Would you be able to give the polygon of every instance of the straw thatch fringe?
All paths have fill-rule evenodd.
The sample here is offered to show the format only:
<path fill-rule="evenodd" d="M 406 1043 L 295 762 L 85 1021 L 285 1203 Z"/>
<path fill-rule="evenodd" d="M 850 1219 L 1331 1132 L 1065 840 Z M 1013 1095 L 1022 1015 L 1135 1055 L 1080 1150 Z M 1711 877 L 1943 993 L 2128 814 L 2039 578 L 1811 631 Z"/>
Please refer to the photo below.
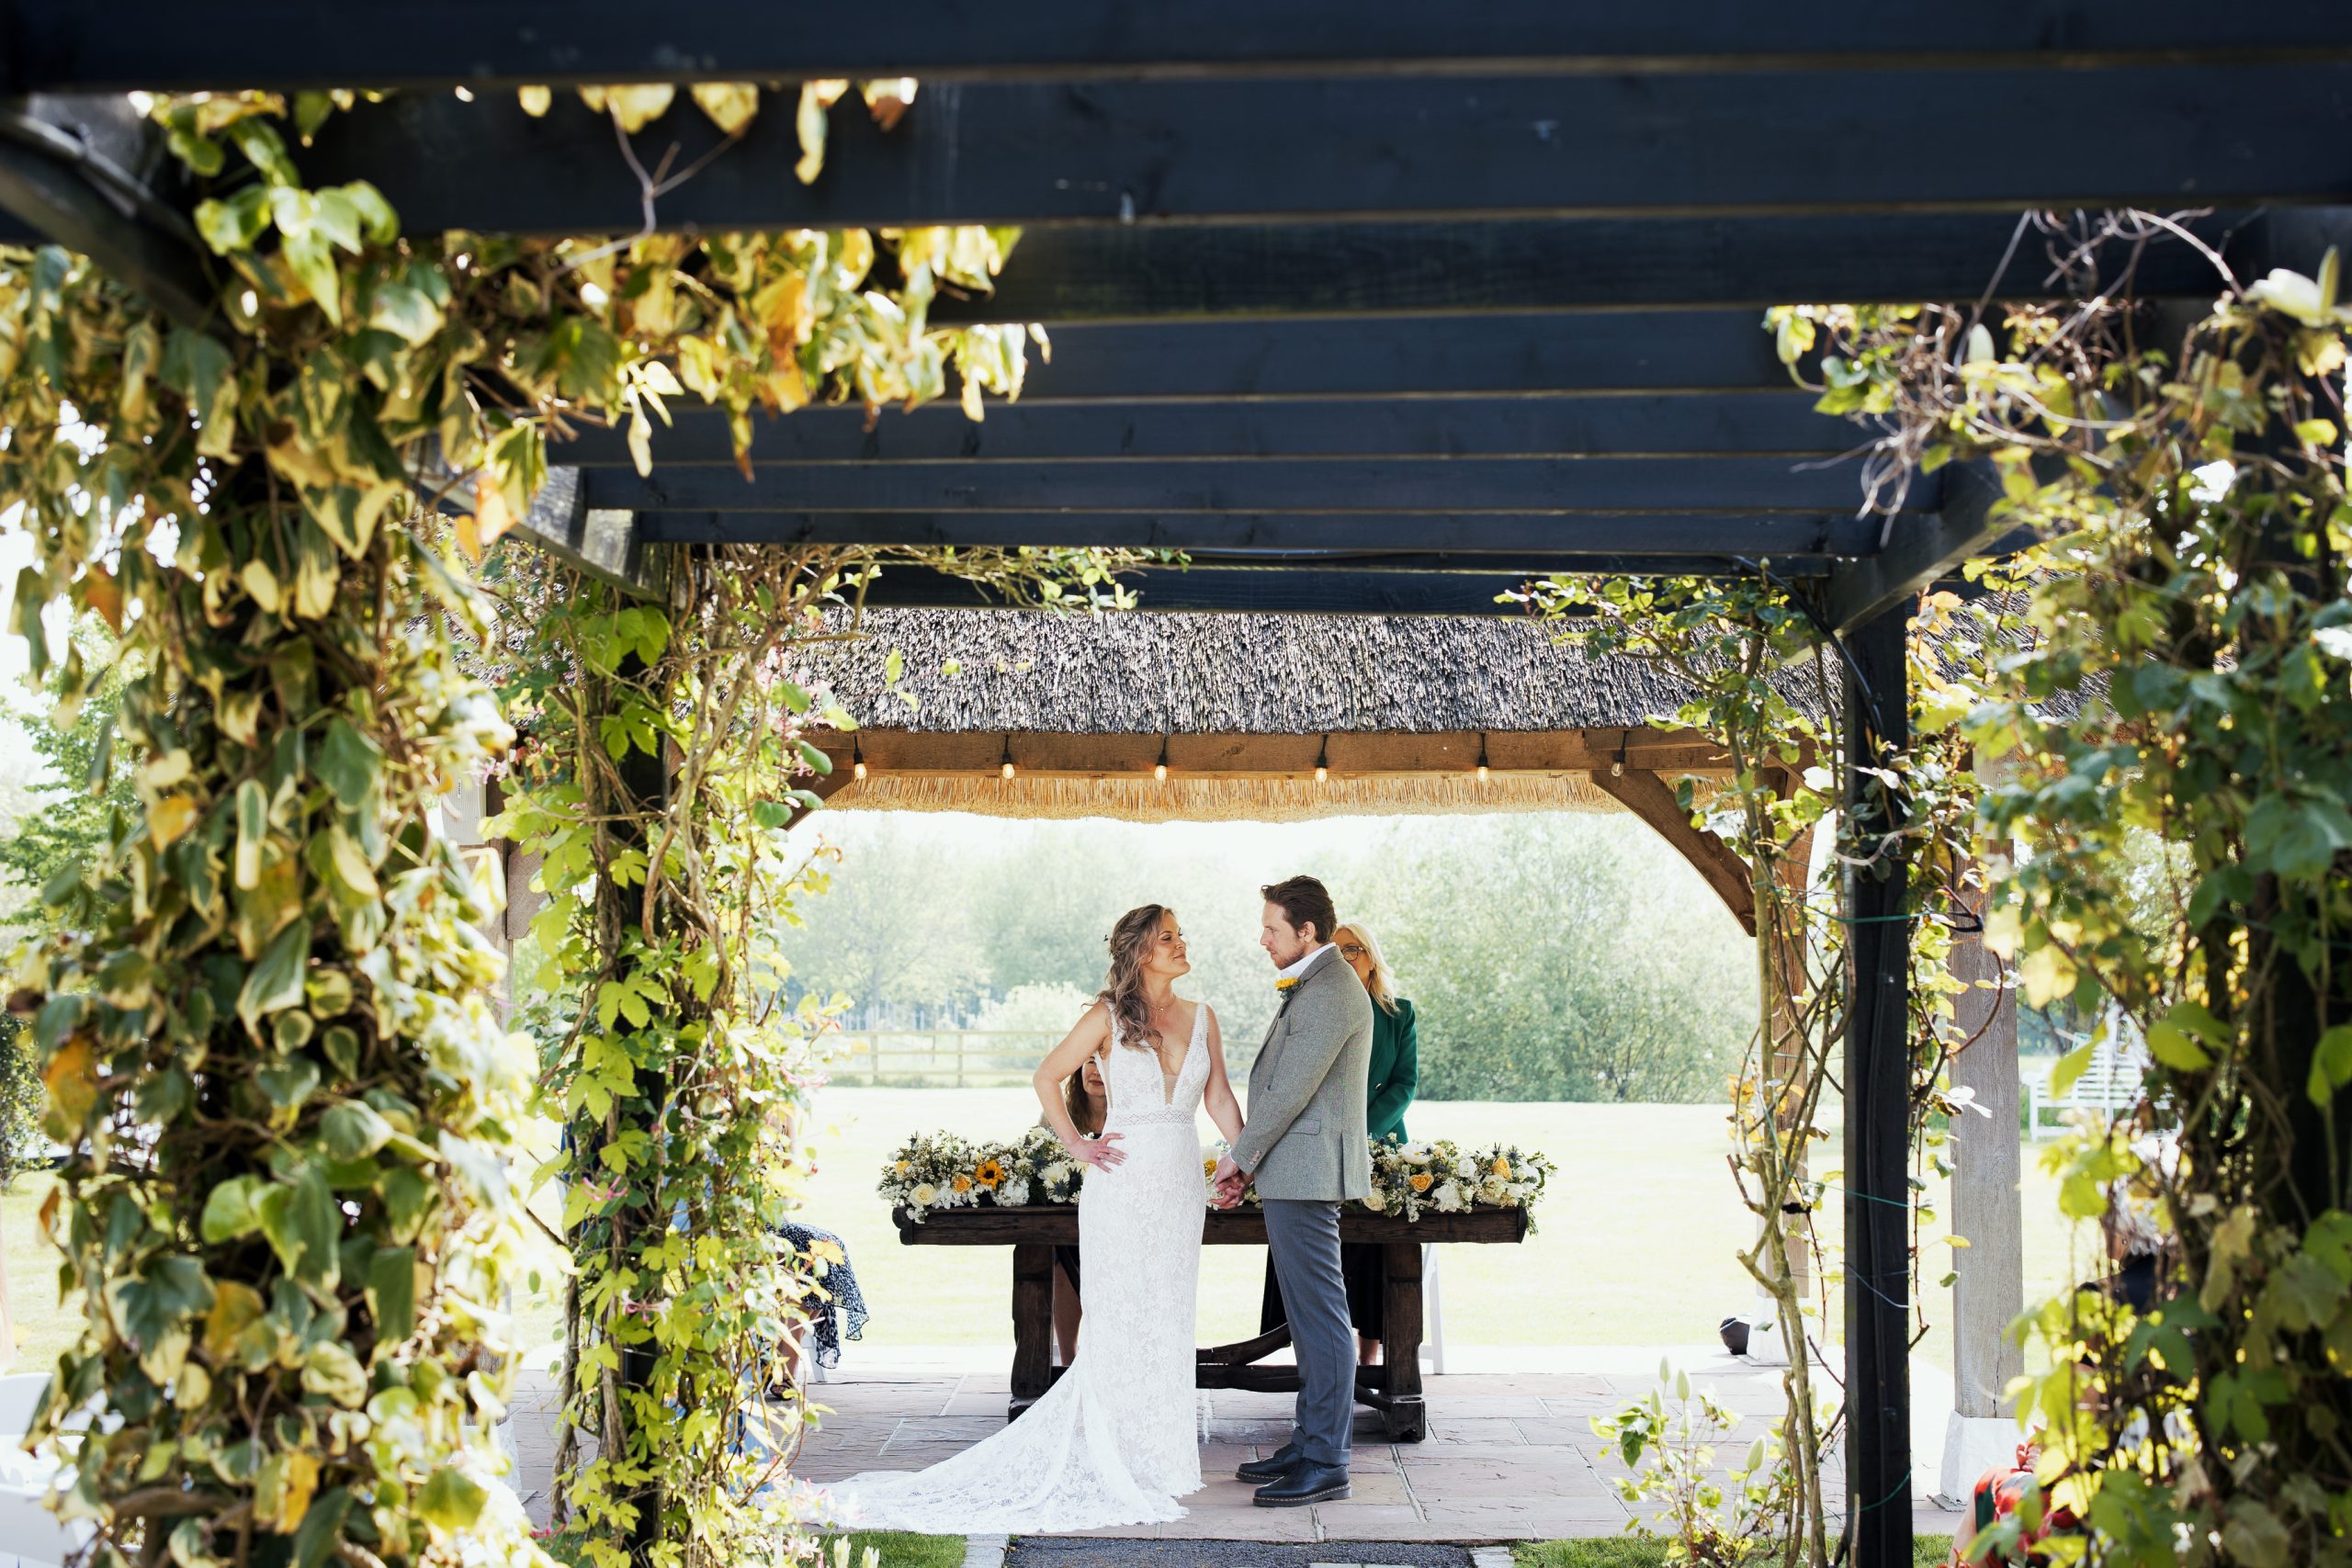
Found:
<path fill-rule="evenodd" d="M 1482 784 L 1473 777 L 1377 776 L 1314 781 L 1284 778 L 1114 778 L 1021 775 L 1010 781 L 992 776 L 955 777 L 877 774 L 842 788 L 829 802 L 830 809 L 967 812 L 1011 818 L 1059 819 L 1101 817 L 1137 822 L 1241 820 L 1287 822 L 1351 815 L 1399 815 L 1617 810 L 1618 804 L 1579 775 L 1497 774 Z"/>
<path fill-rule="evenodd" d="M 1634 659 L 1598 659 L 1556 640 L 1555 628 L 1517 619 L 1043 613 L 1002 611 L 873 611 L 865 615 L 861 637 L 815 648 L 807 674 L 830 687 L 859 722 L 899 730 L 1084 734 L 1268 734 L 1545 731 L 1640 727 L 1675 714 L 1689 693 L 1657 666 Z M 885 662 L 894 650 L 903 658 L 903 698 L 889 689 Z"/>

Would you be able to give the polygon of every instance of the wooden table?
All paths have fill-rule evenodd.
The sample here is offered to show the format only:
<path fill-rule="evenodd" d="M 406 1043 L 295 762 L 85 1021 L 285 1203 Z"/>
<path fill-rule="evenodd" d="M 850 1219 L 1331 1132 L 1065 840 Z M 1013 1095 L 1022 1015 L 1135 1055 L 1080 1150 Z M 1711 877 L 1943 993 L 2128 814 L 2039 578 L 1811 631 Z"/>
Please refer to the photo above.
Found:
<path fill-rule="evenodd" d="M 1413 1223 L 1350 1207 L 1341 1213 L 1341 1240 L 1382 1247 L 1385 1305 L 1381 1363 L 1356 1369 L 1356 1400 L 1382 1412 L 1391 1441 L 1421 1441 L 1427 1430 L 1418 1354 L 1423 1332 L 1421 1247 L 1426 1243 L 1517 1244 L 1528 1233 L 1525 1209 L 1480 1209 L 1456 1213 L 1427 1213 Z M 1046 1392 L 1061 1370 L 1052 1365 L 1052 1248 L 1079 1242 L 1078 1210 L 1071 1203 L 935 1211 L 917 1224 L 901 1210 L 894 1215 L 904 1245 L 1006 1246 L 1012 1249 L 1012 1314 L 1015 1338 L 1008 1419 L 1015 1418 Z M 1235 1344 L 1198 1349 L 1198 1387 L 1292 1392 L 1301 1385 L 1295 1367 L 1256 1364 L 1291 1342 L 1286 1325 L 1272 1332 Z M 1255 1207 L 1206 1213 L 1204 1245 L 1265 1247 L 1264 1216 Z"/>

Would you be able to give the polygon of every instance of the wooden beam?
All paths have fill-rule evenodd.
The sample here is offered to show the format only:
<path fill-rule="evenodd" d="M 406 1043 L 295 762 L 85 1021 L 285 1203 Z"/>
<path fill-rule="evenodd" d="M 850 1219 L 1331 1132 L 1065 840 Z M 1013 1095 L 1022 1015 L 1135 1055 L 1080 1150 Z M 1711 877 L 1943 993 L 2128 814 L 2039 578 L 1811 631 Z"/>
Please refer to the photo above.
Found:
<path fill-rule="evenodd" d="M 822 176 L 810 186 L 775 176 L 800 156 L 791 100 L 775 94 L 733 144 L 685 97 L 636 137 L 638 163 L 700 171 L 651 205 L 657 227 L 680 232 L 992 224 L 1277 221 L 1722 210 L 1843 213 L 1866 209 L 2070 209 L 2338 201 L 2352 194 L 2352 64 L 2244 60 L 2069 70 L 1962 65 L 1925 74 L 1911 61 L 1872 68 L 1419 77 L 1326 75 L 1066 83 L 926 83 L 904 119 L 886 133 L 854 95 L 834 110 Z M 298 160 L 314 187 L 364 179 L 380 188 L 411 231 L 581 235 L 639 232 L 648 206 L 608 118 L 567 95 L 536 119 L 499 92 L 468 103 L 447 94 L 407 94 L 330 118 Z M 1976 107 L 2040 141 L 2031 158 L 1951 157 L 1948 118 L 1919 111 L 1922 97 Z M 2101 126 L 2096 138 L 2064 133 L 2085 122 Z"/>
<path fill-rule="evenodd" d="M 1854 629 L 1845 647 L 1846 731 L 1851 750 L 1843 784 L 1844 813 L 1859 842 L 1876 851 L 1870 867 L 1846 862 L 1849 927 L 1846 974 L 1844 1181 L 1848 1544 L 1853 1568 L 1897 1568 L 1913 1561 L 1909 1350 L 1914 1272 L 1908 1246 L 1914 1198 L 1908 1184 L 1910 1075 L 1908 899 L 1900 803 L 1860 766 L 1875 769 L 1909 742 L 1906 610 L 1898 607 Z"/>
<path fill-rule="evenodd" d="M 54 243 L 85 255 L 180 325 L 204 330 L 212 322 L 216 291 L 200 243 L 182 210 L 185 192 L 156 158 L 161 132 L 132 112 L 127 101 L 73 106 L 74 113 L 45 100 L 0 109 L 0 209 L 25 225 L 17 243 Z"/>
<path fill-rule="evenodd" d="M 1943 509 L 1936 514 L 1888 522 L 1886 547 L 1849 566 L 1829 581 L 1823 620 L 1840 636 L 1906 605 L 1923 591 L 1972 558 L 1995 553 L 1995 547 L 2009 532 L 2008 509 L 2003 502 L 2000 480 L 1988 463 L 1976 462 L 1941 470 L 1948 475 Z"/>
<path fill-rule="evenodd" d="M 1333 732 L 1327 735 L 1209 734 L 1062 734 L 1019 731 L 961 732 L 864 728 L 852 735 L 821 732 L 814 739 L 836 762 L 832 781 L 847 777 L 854 747 L 874 772 L 921 777 L 977 777 L 997 774 L 1008 750 L 1023 774 L 1059 777 L 1147 776 L 1165 751 L 1170 772 L 1195 778 L 1297 778 L 1310 776 L 1320 755 L 1335 777 L 1459 776 L 1474 771 L 1483 741 L 1493 773 L 1567 777 L 1608 768 L 1623 745 L 1629 766 L 1656 773 L 1722 773 L 1729 760 L 1702 736 L 1688 730 L 1604 728 L 1545 731 L 1431 732 Z"/>
<path fill-rule="evenodd" d="M 867 512 L 1165 510 L 1174 512 L 1655 510 L 1818 511 L 1860 505 L 1859 471 L 1782 457 L 1726 457 L 1674 460 L 1623 457 L 1496 458 L 1103 459 L 1086 463 L 966 462 L 762 465 L 747 479 L 731 468 L 657 468 L 650 476 L 607 468 L 579 470 L 586 506 L 640 512 L 859 511 Z M 1921 482 L 1921 504 L 1934 506 L 1938 486 L 1932 478 Z"/>
<path fill-rule="evenodd" d="M 1119 581 L 1136 595 L 1138 608 L 1148 611 L 1235 614 L 1308 614 L 1401 615 L 1527 615 L 1526 606 L 1501 602 L 1503 596 L 1529 581 L 1525 574 L 1198 568 L 1152 568 L 1121 574 Z M 967 580 L 928 568 L 891 566 L 862 592 L 863 603 L 872 607 L 999 609 L 1019 608 Z"/>
<path fill-rule="evenodd" d="M 668 551 L 662 544 L 645 537 L 631 513 L 591 506 L 577 470 L 557 468 L 509 537 L 518 538 L 554 556 L 584 573 L 639 599 L 660 600 L 667 595 Z"/>
<path fill-rule="evenodd" d="M 1790 300 L 1899 303 L 1938 299 L 2048 299 L 2064 290 L 2041 242 L 2030 236 L 2012 249 L 2018 220 L 2005 214 L 1894 213 L 1887 215 L 1511 219 L 1479 222 L 1186 225 L 1046 229 L 1024 237 L 991 296 L 935 300 L 933 321 L 1073 322 L 1273 315 L 1746 306 L 1758 309 Z M 2134 286 L 2143 298 L 2214 293 L 2211 266 L 2188 244 L 2154 244 L 2139 259 Z M 2245 215 L 2230 211 L 2187 224 L 2210 241 L 2222 239 Z M 2120 287 L 2125 255 L 2110 246 L 2098 287 Z"/>
<path fill-rule="evenodd" d="M 1711 571 L 1731 558 L 1772 558 L 1775 570 L 1802 576 L 1826 570 L 1825 558 L 1857 555 L 1875 547 L 1882 520 L 1838 513 L 1312 513 L 1116 512 L 846 513 L 650 513 L 638 520 L 640 537 L 656 542 L 974 547 L 1028 546 L 1181 550 L 1195 553 L 1253 551 L 1417 551 L 1471 558 L 1583 554 L 1598 563 L 1637 542 L 1638 548 L 1615 557 L 1621 571 Z"/>
<path fill-rule="evenodd" d="M 990 407 L 984 421 L 971 421 L 952 401 L 874 414 L 858 405 L 814 407 L 754 420 L 751 455 L 754 463 L 981 462 L 1227 457 L 1479 457 L 1580 456 L 1838 455 L 1859 446 L 1859 433 L 1849 422 L 1814 412 L 1812 397 L 1790 384 L 1780 389 L 1576 397 L 1331 398 L 1274 401 L 1021 402 Z M 673 411 L 673 424 L 655 429 L 650 447 L 657 472 L 690 466 L 733 466 L 736 460 L 725 411 L 691 406 Z M 591 427 L 550 446 L 556 461 L 588 468 L 634 468 L 623 430 Z"/>
<path fill-rule="evenodd" d="M 1589 776 L 1594 786 L 1615 798 L 1657 832 L 1693 867 L 1751 937 L 1758 931 L 1754 898 L 1747 863 L 1713 833 L 1693 827 L 1672 790 L 1656 773 L 1638 768 L 1594 768 Z"/>
<path fill-rule="evenodd" d="M 1049 353 L 1032 349 L 1021 407 L 1057 401 L 1382 396 L 1401 394 L 1539 396 L 1554 393 L 1789 388 L 1792 380 L 1754 309 L 1704 309 L 1577 313 L 1545 311 L 1168 321 L 1083 322 L 1062 317 L 1052 321 Z"/>
<path fill-rule="evenodd" d="M 846 12 L 814 27 L 803 12 L 754 0 L 681 0 L 653 7 L 610 0 L 368 0 L 327 8 L 293 0 L 228 0 L 198 12 L 164 0 L 119 0 L 106 7 L 45 0 L 22 7 L 4 64 L 7 90 L 170 91 L 773 80 L 918 75 L 926 79 L 1227 73 L 1273 68 L 1420 73 L 1444 69 L 1708 67 L 1765 60 L 1820 62 L 1983 57 L 2076 66 L 2109 58 L 2195 57 L 2217 51 L 2287 55 L 2352 48 L 2352 23 L 2332 0 L 2283 0 L 2256 13 L 2190 0 L 2144 0 L 2127 7 L 2079 0 L 2007 0 L 1958 8 L 1920 0 L 1813 0 L 1803 7 L 1761 9 L 1744 0 L 1700 0 L 1672 7 L 1561 6 L 1545 0 L 1500 0 L 1458 12 L 1402 0 L 1302 0 L 1274 7 L 1251 0 L 1192 0 L 1179 7 L 1140 0 L 1041 0 L 987 11 L 953 0 L 915 0 L 885 12 Z"/>

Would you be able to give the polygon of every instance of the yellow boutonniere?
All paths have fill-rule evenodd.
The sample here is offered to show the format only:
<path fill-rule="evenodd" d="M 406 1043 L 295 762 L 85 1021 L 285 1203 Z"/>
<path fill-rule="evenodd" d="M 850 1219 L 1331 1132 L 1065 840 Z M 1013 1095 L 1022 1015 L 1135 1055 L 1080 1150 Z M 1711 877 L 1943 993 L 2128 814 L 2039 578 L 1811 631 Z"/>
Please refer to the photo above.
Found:
<path fill-rule="evenodd" d="M 1279 977 L 1274 984 L 1278 993 L 1286 993 L 1300 984 L 1300 977 L 1296 976 Z"/>

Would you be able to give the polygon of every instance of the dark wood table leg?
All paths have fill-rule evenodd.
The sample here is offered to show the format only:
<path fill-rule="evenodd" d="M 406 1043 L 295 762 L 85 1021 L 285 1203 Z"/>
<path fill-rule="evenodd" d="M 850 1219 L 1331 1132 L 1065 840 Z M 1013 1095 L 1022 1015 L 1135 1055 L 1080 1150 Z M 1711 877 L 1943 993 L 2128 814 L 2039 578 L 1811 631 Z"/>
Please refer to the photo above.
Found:
<path fill-rule="evenodd" d="M 1016 1418 L 1048 1390 L 1055 1373 L 1051 1363 L 1053 1248 L 1050 1245 L 1023 1243 L 1013 1247 L 1012 1307 L 1015 1347 L 1012 1371 L 1008 1420 Z"/>
<path fill-rule="evenodd" d="M 1427 1437 L 1427 1416 L 1423 1401 L 1418 1355 L 1423 1332 L 1421 1247 L 1417 1242 L 1384 1244 L 1384 1304 L 1382 1343 L 1383 1382 L 1387 1398 L 1385 1413 L 1387 1432 L 1391 1441 L 1419 1442 Z"/>

